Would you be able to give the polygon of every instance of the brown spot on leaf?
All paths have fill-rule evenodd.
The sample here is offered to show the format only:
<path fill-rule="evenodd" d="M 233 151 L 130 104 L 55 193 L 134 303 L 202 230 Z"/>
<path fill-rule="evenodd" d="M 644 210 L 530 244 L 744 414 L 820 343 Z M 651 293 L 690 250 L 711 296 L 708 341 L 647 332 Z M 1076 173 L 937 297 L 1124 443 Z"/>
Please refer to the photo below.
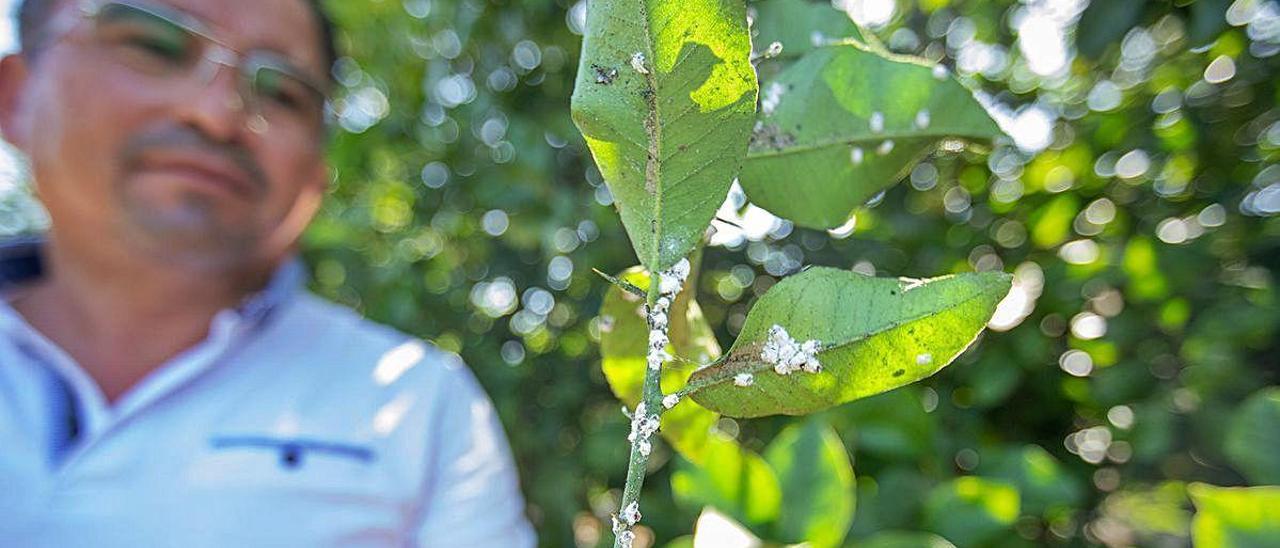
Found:
<path fill-rule="evenodd" d="M 611 67 L 603 67 L 599 65 L 593 64 L 591 68 L 594 70 L 597 85 L 598 84 L 605 85 L 611 85 L 618 75 L 618 69 Z"/>
<path fill-rule="evenodd" d="M 749 146 L 751 150 L 760 150 L 764 149 L 779 150 L 794 145 L 795 141 L 794 135 L 788 132 L 784 132 L 775 124 L 757 124 L 750 138 Z"/>

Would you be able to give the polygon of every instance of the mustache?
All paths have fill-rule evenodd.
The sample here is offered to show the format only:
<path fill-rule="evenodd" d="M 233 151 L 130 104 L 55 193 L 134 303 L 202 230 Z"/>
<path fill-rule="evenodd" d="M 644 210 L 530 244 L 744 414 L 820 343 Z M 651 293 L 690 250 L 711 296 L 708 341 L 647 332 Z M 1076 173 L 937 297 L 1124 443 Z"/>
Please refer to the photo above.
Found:
<path fill-rule="evenodd" d="M 250 152 L 237 143 L 220 141 L 195 128 L 184 126 L 171 126 L 135 135 L 128 140 L 124 146 L 122 156 L 127 167 L 137 166 L 148 151 L 155 150 L 193 149 L 213 154 L 229 162 L 247 175 L 254 192 L 260 194 L 264 193 L 268 187 L 265 171 Z"/>

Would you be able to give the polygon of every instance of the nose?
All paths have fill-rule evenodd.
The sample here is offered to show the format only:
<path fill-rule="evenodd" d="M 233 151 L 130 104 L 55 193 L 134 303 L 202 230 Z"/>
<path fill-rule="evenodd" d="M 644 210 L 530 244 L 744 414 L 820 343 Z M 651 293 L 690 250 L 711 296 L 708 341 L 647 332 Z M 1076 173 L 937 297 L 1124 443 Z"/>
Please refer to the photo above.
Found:
<path fill-rule="evenodd" d="M 237 139 L 249 121 L 248 106 L 243 95 L 235 68 L 215 59 L 204 59 L 196 69 L 197 77 L 189 79 L 191 93 L 179 98 L 179 113 L 181 121 L 198 129 L 220 142 L 229 142 Z"/>

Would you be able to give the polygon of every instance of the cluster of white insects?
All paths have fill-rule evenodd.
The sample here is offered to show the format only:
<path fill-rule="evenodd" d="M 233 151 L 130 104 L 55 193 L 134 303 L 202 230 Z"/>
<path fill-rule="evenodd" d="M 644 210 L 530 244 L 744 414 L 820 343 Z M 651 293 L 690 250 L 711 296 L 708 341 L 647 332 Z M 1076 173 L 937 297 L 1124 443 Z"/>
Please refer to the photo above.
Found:
<path fill-rule="evenodd" d="M 629 505 L 620 511 L 617 515 L 613 516 L 613 530 L 623 546 L 631 546 L 635 537 L 634 533 L 629 529 L 641 519 L 638 501 L 634 501 Z"/>
<path fill-rule="evenodd" d="M 650 72 L 645 63 L 645 55 L 641 52 L 635 52 L 630 60 L 630 64 L 633 70 L 642 75 L 648 75 Z"/>
<path fill-rule="evenodd" d="M 631 428 L 627 441 L 637 445 L 641 454 L 648 456 L 652 450 L 650 438 L 659 428 L 660 423 L 658 414 L 648 414 L 644 402 L 640 402 L 634 412 L 630 414 L 631 422 Z"/>
<path fill-rule="evenodd" d="M 782 326 L 774 324 L 768 331 L 768 337 L 761 348 L 760 359 L 773 367 L 774 372 L 780 375 L 788 375 L 797 371 L 803 371 L 809 373 L 818 373 L 822 371 L 822 365 L 817 356 L 823 350 L 821 342 L 817 340 L 796 341 Z M 745 387 L 754 385 L 754 375 L 750 373 L 741 373 L 734 376 L 733 381 L 736 386 Z"/>
<path fill-rule="evenodd" d="M 645 312 L 649 327 L 647 360 L 648 368 L 655 370 L 659 370 L 664 362 L 673 358 L 665 349 L 669 342 L 667 332 L 670 308 L 681 288 L 690 271 L 690 265 L 687 259 L 683 259 L 678 263 L 660 274 L 659 283 L 659 294 L 652 307 L 646 306 Z"/>
<path fill-rule="evenodd" d="M 683 259 L 669 269 L 660 273 L 658 279 L 658 295 L 651 307 L 646 305 L 645 314 L 649 329 L 646 361 L 649 368 L 656 371 L 661 369 L 663 363 L 673 358 L 666 350 L 669 341 L 668 332 L 670 308 L 690 273 L 691 265 L 687 259 Z M 633 413 L 627 413 L 631 420 L 631 428 L 627 440 L 646 458 L 652 451 L 651 437 L 659 430 L 660 418 L 658 413 L 649 414 L 644 401 L 638 403 Z M 621 546 L 630 546 L 636 536 L 631 529 L 641 518 L 638 501 L 633 501 L 613 517 L 613 530 Z M 679 396 L 672 394 L 663 397 L 662 406 L 669 410 L 679 403 Z"/>
<path fill-rule="evenodd" d="M 797 371 L 803 371 L 809 373 L 817 373 L 822 371 L 822 366 L 816 355 L 823 349 L 821 343 L 817 340 L 807 340 L 803 342 L 799 342 L 792 338 L 782 326 L 774 325 L 769 330 L 768 337 L 762 348 L 760 357 L 765 362 L 773 365 L 776 373 L 780 375 L 787 375 Z"/>

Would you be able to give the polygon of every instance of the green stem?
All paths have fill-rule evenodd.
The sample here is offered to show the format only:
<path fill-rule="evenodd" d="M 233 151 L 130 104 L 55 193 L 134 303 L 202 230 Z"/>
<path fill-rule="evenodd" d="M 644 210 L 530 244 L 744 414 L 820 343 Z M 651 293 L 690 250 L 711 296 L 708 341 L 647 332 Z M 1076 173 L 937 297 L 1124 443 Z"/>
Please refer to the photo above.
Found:
<path fill-rule="evenodd" d="M 641 452 L 639 440 L 631 443 L 628 469 L 622 499 L 619 509 L 625 509 L 634 502 L 638 501 L 645 476 L 649 456 Z M 647 413 L 661 415 L 664 409 L 661 403 L 662 397 L 660 382 L 661 372 L 645 366 L 645 375 L 643 385 L 642 400 Z M 652 309 L 659 295 L 660 274 L 652 272 L 647 295 L 648 309 Z M 615 534 L 615 548 L 626 548 Z M 648 323 L 648 314 L 646 314 L 646 321 L 650 331 L 654 327 Z M 646 337 L 646 350 L 649 344 Z M 625 530 L 630 531 L 631 526 Z"/>
<path fill-rule="evenodd" d="M 873 30 L 855 21 L 854 23 L 857 28 L 862 39 L 863 44 L 875 52 L 888 54 L 890 51 L 878 37 Z"/>

